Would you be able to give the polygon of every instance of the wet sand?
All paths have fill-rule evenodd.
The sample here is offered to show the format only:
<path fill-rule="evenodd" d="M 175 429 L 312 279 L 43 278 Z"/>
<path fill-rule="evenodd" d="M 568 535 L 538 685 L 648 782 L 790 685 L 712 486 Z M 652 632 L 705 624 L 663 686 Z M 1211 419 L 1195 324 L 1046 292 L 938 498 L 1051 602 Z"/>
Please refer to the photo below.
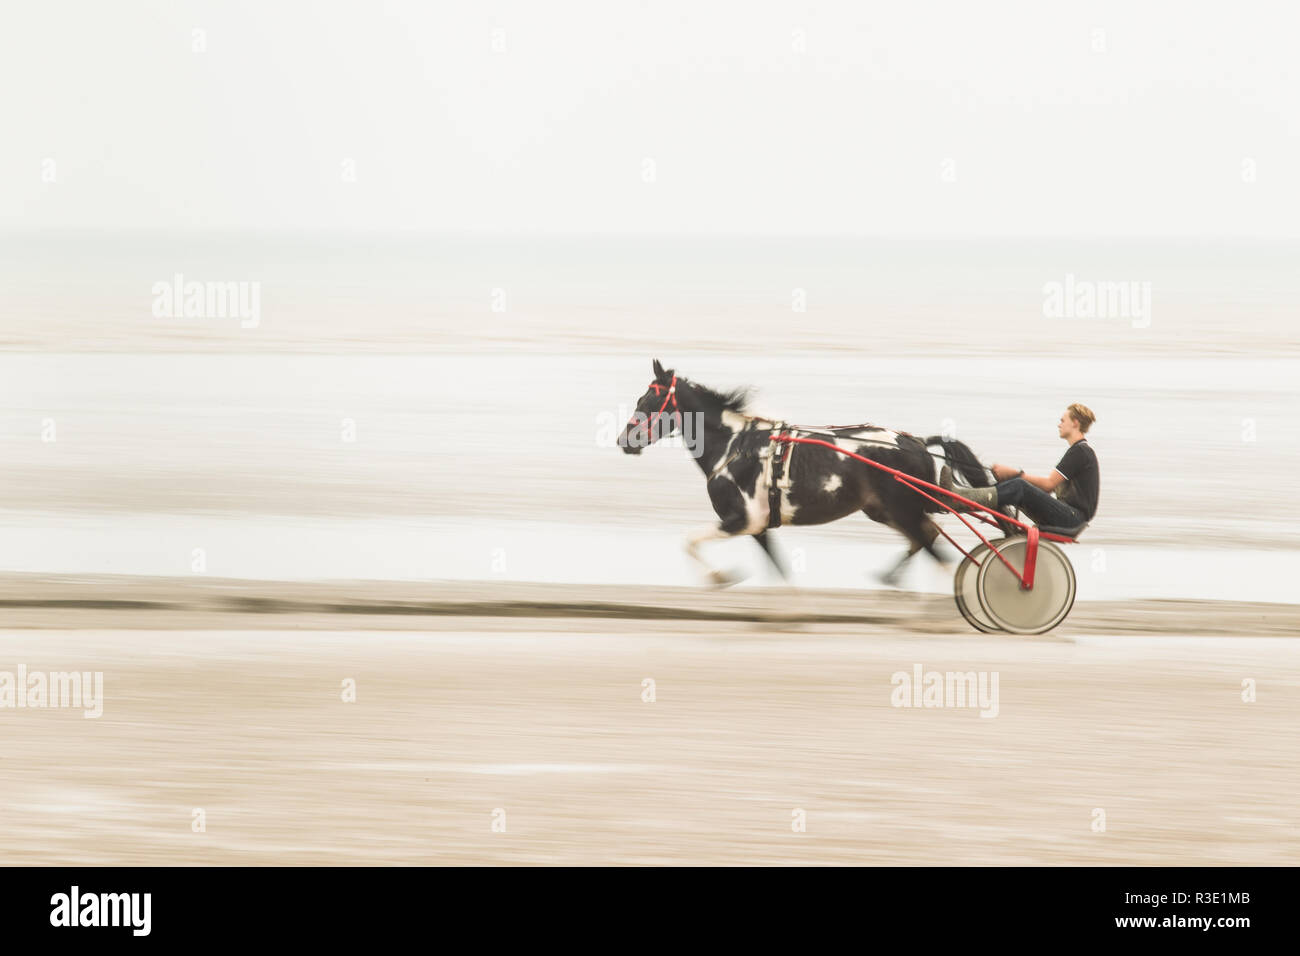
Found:
<path fill-rule="evenodd" d="M 104 671 L 103 716 L 90 720 L 74 709 L 0 710 L 6 757 L 0 843 L 7 864 L 378 864 L 497 863 L 1294 864 L 1300 856 L 1299 766 L 1293 741 L 1300 710 L 1300 661 L 1292 606 L 1139 601 L 1125 607 L 1083 603 L 1053 636 L 1020 638 L 975 634 L 946 602 L 907 595 L 816 594 L 816 613 L 843 619 L 800 623 L 790 594 L 756 589 L 719 593 L 665 588 L 616 598 L 597 589 L 449 585 L 415 594 L 412 585 L 278 585 L 273 583 L 80 580 L 10 576 L 1 585 L 0 669 Z M 891 676 L 922 669 L 999 674 L 997 717 L 981 718 L 978 708 L 895 708 Z M 1256 681 L 1257 701 L 1241 701 L 1245 679 Z M 341 700 L 343 681 L 355 680 L 356 702 Z M 505 832 L 492 830 L 496 810 L 504 811 Z M 790 826 L 802 809 L 807 831 Z M 201 807 L 206 830 L 191 829 Z"/>
<path fill-rule="evenodd" d="M 31 574 L 0 574 L 0 626 L 11 628 L 110 629 L 417 629 L 458 625 L 443 618 L 469 618 L 466 629 L 532 628 L 546 621 L 574 622 L 579 620 L 744 623 L 794 627 L 829 624 L 873 634 L 920 631 L 937 634 L 971 634 L 950 596 L 891 590 L 805 589 L 774 587 L 726 589 L 473 581 L 266 581 L 194 575 L 186 577 Z M 1066 621 L 1044 639 L 1117 634 L 1208 636 L 1300 637 L 1300 605 L 1273 602 L 1154 600 L 1077 601 Z"/>

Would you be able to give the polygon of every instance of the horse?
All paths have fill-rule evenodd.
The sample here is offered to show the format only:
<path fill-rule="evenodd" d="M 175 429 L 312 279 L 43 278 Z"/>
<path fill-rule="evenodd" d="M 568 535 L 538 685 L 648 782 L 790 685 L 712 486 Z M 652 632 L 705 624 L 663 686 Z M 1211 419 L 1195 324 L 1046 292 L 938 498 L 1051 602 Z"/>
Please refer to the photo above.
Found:
<path fill-rule="evenodd" d="M 910 546 L 897 563 L 880 577 L 887 584 L 896 584 L 907 561 L 921 549 L 945 566 L 949 560 L 933 547 L 940 527 L 928 516 L 946 509 L 890 476 L 823 445 L 774 442 L 774 435 L 812 436 L 931 483 L 935 480 L 935 457 L 945 459 L 971 487 L 989 487 L 995 480 L 965 443 L 941 436 L 925 438 L 871 424 L 807 428 L 749 414 L 750 387 L 719 391 L 680 376 L 656 359 L 651 363 L 654 377 L 616 442 L 626 454 L 635 455 L 660 439 L 678 434 L 705 476 L 707 492 L 719 521 L 688 538 L 686 549 L 714 585 L 723 587 L 736 582 L 731 576 L 710 566 L 699 551 L 705 541 L 746 535 L 754 538 L 783 579 L 789 577 L 766 535 L 771 527 L 827 524 L 858 512 L 903 534 Z M 776 479 L 773 472 L 783 464 L 785 475 Z M 930 447 L 942 448 L 942 455 L 934 456 Z"/>

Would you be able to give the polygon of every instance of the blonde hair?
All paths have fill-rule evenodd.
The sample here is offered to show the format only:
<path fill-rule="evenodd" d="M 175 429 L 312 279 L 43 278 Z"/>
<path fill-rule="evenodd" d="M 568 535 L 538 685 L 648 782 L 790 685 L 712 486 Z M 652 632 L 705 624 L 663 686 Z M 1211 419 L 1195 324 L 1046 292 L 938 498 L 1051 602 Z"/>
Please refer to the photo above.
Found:
<path fill-rule="evenodd" d="M 1067 407 L 1067 412 L 1074 420 L 1078 425 L 1081 432 L 1086 434 L 1091 426 L 1096 420 L 1096 415 L 1091 409 L 1081 403 L 1074 403 Z"/>

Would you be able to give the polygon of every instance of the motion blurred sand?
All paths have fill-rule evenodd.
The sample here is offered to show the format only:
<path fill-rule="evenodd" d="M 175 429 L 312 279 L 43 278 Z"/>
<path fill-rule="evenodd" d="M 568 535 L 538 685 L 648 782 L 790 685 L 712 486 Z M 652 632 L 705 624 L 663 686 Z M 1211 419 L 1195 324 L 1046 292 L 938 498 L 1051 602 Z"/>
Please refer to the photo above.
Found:
<path fill-rule="evenodd" d="M 1186 602 L 1080 606 L 1059 632 L 1038 639 L 969 632 L 949 601 L 898 594 L 730 592 L 533 587 L 296 585 L 281 583 L 81 580 L 78 589 L 90 606 L 57 604 L 69 581 L 6 578 L 0 591 L 10 628 L 0 633 L 0 668 L 103 670 L 104 716 L 90 721 L 73 709 L 0 713 L 6 755 L 0 841 L 5 864 L 831 863 L 962 864 L 1295 864 L 1300 850 L 1299 768 L 1293 739 L 1300 711 L 1300 656 L 1294 635 L 1298 610 L 1291 606 L 1216 606 Z M 892 673 L 926 669 L 999 673 L 999 715 L 989 720 L 970 710 L 892 708 Z M 1241 701 L 1242 680 L 1257 680 L 1257 702 Z M 340 701 L 342 681 L 356 680 L 357 702 Z M 840 623 L 798 623 L 807 614 L 840 615 Z M 791 832 L 793 810 L 806 810 L 807 832 Z M 195 808 L 206 813 L 206 833 L 190 830 Z M 1105 810 L 1106 832 L 1091 830 L 1096 808 Z M 490 829 L 497 808 L 505 810 L 506 832 Z M 655 701 L 642 701 L 644 679 L 655 681 Z M 516 616 L 486 616 L 494 603 Z"/>

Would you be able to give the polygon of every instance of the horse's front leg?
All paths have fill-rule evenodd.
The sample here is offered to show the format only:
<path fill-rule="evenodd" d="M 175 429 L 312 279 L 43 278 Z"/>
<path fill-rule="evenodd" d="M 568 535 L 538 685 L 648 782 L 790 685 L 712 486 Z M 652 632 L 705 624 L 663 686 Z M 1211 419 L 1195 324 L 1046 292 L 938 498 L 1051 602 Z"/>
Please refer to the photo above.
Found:
<path fill-rule="evenodd" d="M 703 569 L 710 583 L 718 587 L 725 587 L 740 580 L 742 576 L 713 568 L 703 557 L 699 546 L 708 541 L 728 538 L 740 535 L 758 535 L 766 528 L 767 508 L 761 508 L 757 500 L 746 497 L 732 480 L 720 476 L 710 481 L 708 488 L 711 500 L 720 520 L 716 525 L 711 525 L 689 537 L 686 546 L 687 552 Z"/>
<path fill-rule="evenodd" d="M 736 582 L 737 576 L 713 567 L 703 558 L 699 546 L 708 541 L 733 537 L 738 533 L 726 530 L 720 525 L 710 525 L 688 537 L 686 547 L 688 553 L 701 567 L 710 583 L 717 587 L 725 587 Z"/>
<path fill-rule="evenodd" d="M 789 574 L 783 562 L 779 557 L 772 541 L 767 538 L 766 530 L 754 535 L 754 540 L 759 544 L 769 560 L 771 564 L 783 581 L 789 581 Z"/>

